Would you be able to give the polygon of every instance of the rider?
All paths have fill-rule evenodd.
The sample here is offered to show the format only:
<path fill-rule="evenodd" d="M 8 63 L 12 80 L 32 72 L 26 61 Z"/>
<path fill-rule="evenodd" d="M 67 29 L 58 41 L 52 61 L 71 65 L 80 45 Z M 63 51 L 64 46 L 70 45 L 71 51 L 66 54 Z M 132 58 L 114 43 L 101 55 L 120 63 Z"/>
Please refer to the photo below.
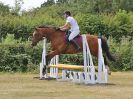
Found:
<path fill-rule="evenodd" d="M 80 50 L 80 46 L 78 44 L 74 39 L 77 35 L 78 36 L 80 32 L 79 27 L 77 22 L 71 15 L 70 11 L 65 11 L 64 14 L 65 19 L 66 17 L 66 21 L 65 25 L 60 27 L 60 30 L 65 31 L 65 30 L 69 30 L 69 32 L 71 32 L 69 37 L 68 38 L 69 42 L 71 42 L 77 50 L 78 52 Z"/>

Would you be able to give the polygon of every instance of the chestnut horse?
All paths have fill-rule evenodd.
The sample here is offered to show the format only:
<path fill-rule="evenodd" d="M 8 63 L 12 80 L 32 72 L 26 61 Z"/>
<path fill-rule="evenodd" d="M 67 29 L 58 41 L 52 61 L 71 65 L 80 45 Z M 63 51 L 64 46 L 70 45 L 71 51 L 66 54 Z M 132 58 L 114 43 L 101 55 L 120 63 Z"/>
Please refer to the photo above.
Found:
<path fill-rule="evenodd" d="M 62 31 L 54 27 L 41 26 L 36 28 L 35 29 L 33 33 L 32 42 L 32 46 L 34 46 L 45 37 L 51 42 L 51 46 L 52 50 L 51 52 L 47 54 L 46 59 L 47 65 L 48 63 L 51 59 L 52 58 L 56 55 L 65 54 L 73 54 L 78 53 L 74 46 L 71 44 L 70 43 L 68 47 L 68 44 L 66 42 L 65 38 L 64 38 L 66 33 L 64 32 L 66 31 Z M 86 35 L 87 40 L 90 50 L 90 51 L 93 56 L 98 57 L 98 37 L 93 35 L 87 34 Z M 103 51 L 106 55 L 109 60 L 114 61 L 116 60 L 112 57 L 112 56 L 109 51 L 109 48 L 105 39 L 103 38 L 101 38 L 102 49 Z M 79 42 L 79 45 L 81 49 L 79 52 L 81 52 L 83 50 L 82 43 L 83 42 Z M 107 65 L 107 62 L 105 57 L 104 55 L 105 65 Z M 46 66 L 44 66 L 45 68 L 43 69 L 46 69 Z"/>

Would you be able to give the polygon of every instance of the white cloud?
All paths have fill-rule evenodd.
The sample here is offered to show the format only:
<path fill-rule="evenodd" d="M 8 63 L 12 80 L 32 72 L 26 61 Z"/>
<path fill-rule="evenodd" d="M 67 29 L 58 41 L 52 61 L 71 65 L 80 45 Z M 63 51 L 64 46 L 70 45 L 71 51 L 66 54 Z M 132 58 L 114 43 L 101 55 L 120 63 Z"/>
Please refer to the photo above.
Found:
<path fill-rule="evenodd" d="M 15 0 L 0 0 L 0 2 L 4 3 L 5 5 L 14 6 Z"/>
<path fill-rule="evenodd" d="M 22 5 L 22 10 L 28 10 L 33 8 L 40 7 L 42 3 L 45 3 L 43 2 L 47 0 L 23 0 L 24 2 L 23 7 Z M 12 7 L 14 6 L 15 0 L 0 0 L 0 2 L 1 2 Z"/>
<path fill-rule="evenodd" d="M 42 3 L 45 3 L 43 2 L 47 0 L 24 0 L 24 5 L 23 3 L 22 9 L 26 9 L 26 10 L 38 7 L 40 7 Z"/>

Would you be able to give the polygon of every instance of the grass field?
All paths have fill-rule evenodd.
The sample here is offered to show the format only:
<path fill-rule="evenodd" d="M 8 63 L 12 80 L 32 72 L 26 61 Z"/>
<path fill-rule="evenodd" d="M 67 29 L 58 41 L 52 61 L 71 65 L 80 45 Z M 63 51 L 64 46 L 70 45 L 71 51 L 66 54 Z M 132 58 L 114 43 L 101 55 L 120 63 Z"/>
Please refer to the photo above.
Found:
<path fill-rule="evenodd" d="M 106 85 L 78 85 L 71 82 L 61 82 L 53 80 L 48 81 L 44 80 L 34 79 L 32 78 L 39 76 L 36 74 L 16 74 L 0 73 L 0 99 L 133 99 L 133 72 L 118 72 L 114 73 L 114 71 L 110 77 L 109 75 L 109 83 Z"/>

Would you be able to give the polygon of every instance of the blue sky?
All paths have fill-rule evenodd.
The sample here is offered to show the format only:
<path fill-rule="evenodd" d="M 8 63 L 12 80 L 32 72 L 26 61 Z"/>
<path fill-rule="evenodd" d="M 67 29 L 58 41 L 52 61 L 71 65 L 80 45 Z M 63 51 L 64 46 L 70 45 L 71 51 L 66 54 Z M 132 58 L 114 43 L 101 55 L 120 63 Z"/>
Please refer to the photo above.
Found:
<path fill-rule="evenodd" d="M 40 7 L 42 3 L 45 3 L 43 2 L 48 0 L 23 0 L 24 2 L 23 7 L 22 5 L 22 10 L 28 10 L 33 8 Z M 8 5 L 12 7 L 14 6 L 15 0 L 0 0 L 0 2 L 5 3 L 3 4 Z"/>

